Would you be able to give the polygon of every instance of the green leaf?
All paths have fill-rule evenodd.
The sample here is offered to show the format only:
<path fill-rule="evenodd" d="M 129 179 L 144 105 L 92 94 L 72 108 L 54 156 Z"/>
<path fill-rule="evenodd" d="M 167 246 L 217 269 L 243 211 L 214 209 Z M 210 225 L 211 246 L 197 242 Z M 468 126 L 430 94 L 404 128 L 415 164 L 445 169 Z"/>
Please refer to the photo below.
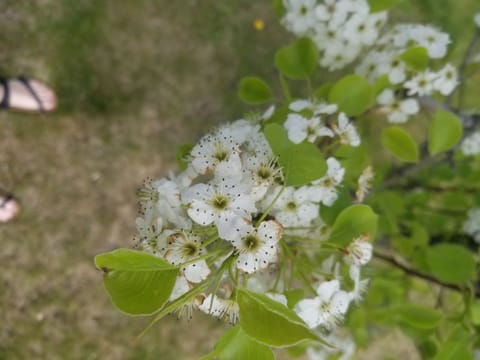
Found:
<path fill-rule="evenodd" d="M 113 302 L 120 310 L 133 315 L 143 315 L 152 314 L 162 307 L 169 297 L 175 283 L 178 270 L 170 264 L 159 258 L 143 252 L 127 249 L 118 249 L 108 253 L 100 254 L 95 257 L 95 263 L 98 268 L 104 270 L 104 284 Z"/>
<path fill-rule="evenodd" d="M 374 97 L 376 97 L 385 89 L 391 86 L 388 76 L 388 75 L 385 74 L 376 79 L 376 80 L 373 86 Z"/>
<path fill-rule="evenodd" d="M 305 185 L 314 180 L 321 178 L 327 172 L 327 165 L 320 150 L 316 146 L 311 143 L 305 142 L 298 144 L 292 143 L 288 138 L 286 130 L 280 124 L 267 124 L 264 129 L 264 133 L 275 155 L 278 156 L 278 163 L 282 166 L 285 179 L 286 186 L 298 186 Z"/>
<path fill-rule="evenodd" d="M 201 360 L 219 359 L 224 360 L 239 360 L 243 359 L 260 360 L 274 360 L 274 355 L 272 351 L 269 347 L 254 340 L 249 336 L 243 330 L 239 325 L 237 325 L 226 332 L 217 343 L 213 351 L 201 358 Z"/>
<path fill-rule="evenodd" d="M 459 360 L 457 359 L 468 360 L 473 359 L 472 353 L 469 348 L 469 344 L 472 338 L 471 334 L 470 334 L 460 325 L 455 328 L 452 331 L 449 335 L 446 340 L 442 341 L 439 348 L 434 360 Z"/>
<path fill-rule="evenodd" d="M 305 293 L 304 289 L 292 289 L 290 290 L 285 290 L 284 294 L 287 300 L 287 303 L 288 307 L 292 309 L 299 301 L 305 298 Z"/>
<path fill-rule="evenodd" d="M 284 305 L 262 294 L 253 292 L 243 289 L 239 289 L 237 293 L 237 301 L 239 305 L 240 317 L 240 325 L 245 332 L 254 339 L 270 346 L 276 346 L 281 347 L 294 345 L 305 340 L 313 340 L 329 345 L 308 329 L 303 321 L 298 316 L 295 312 Z"/>
<path fill-rule="evenodd" d="M 427 262 L 433 275 L 441 281 L 453 284 L 462 284 L 468 281 L 475 279 L 475 261 L 471 253 L 461 245 L 445 243 L 433 246 L 427 249 Z"/>
<path fill-rule="evenodd" d="M 394 126 L 388 128 L 383 131 L 382 136 L 382 143 L 385 148 L 395 156 L 399 159 L 406 162 L 418 162 L 419 158 L 418 148 L 417 145 L 412 138 L 406 131 L 399 127 Z"/>
<path fill-rule="evenodd" d="M 430 125 L 429 130 L 428 145 L 430 154 L 433 155 L 450 149 L 454 147 L 462 137 L 463 127 L 461 120 L 457 116 L 450 112 L 442 110 L 437 110 L 433 120 Z"/>
<path fill-rule="evenodd" d="M 382 11 L 386 10 L 390 8 L 396 4 L 398 0 L 368 0 L 368 1 L 370 8 L 370 12 L 373 13 Z"/>
<path fill-rule="evenodd" d="M 427 50 L 423 47 L 415 47 L 408 49 L 398 56 L 408 67 L 417 71 L 421 71 L 425 70 L 428 64 L 429 58 Z"/>
<path fill-rule="evenodd" d="M 330 103 L 334 103 L 338 105 L 340 111 L 344 112 L 347 116 L 356 116 L 361 114 L 373 104 L 374 100 L 374 89 L 366 79 L 358 75 L 348 75 L 337 82 L 332 88 L 327 99 Z"/>
<path fill-rule="evenodd" d="M 323 83 L 321 86 L 314 91 L 313 96 L 316 99 L 320 101 L 323 100 L 327 100 L 329 92 L 330 92 L 333 85 L 333 83 Z"/>
<path fill-rule="evenodd" d="M 473 324 L 477 326 L 480 325 L 480 300 L 478 299 L 477 299 L 473 301 L 470 308 L 470 317 Z"/>
<path fill-rule="evenodd" d="M 442 314 L 438 311 L 429 307 L 406 304 L 394 308 L 392 312 L 398 321 L 404 322 L 413 327 L 420 329 L 432 329 L 436 327 L 442 318 Z"/>
<path fill-rule="evenodd" d="M 268 84 L 263 80 L 257 77 L 245 77 L 241 79 L 239 86 L 238 95 L 240 99 L 249 104 L 260 104 L 264 103 L 268 101 L 272 98 L 272 92 Z"/>
<path fill-rule="evenodd" d="M 308 38 L 300 38 L 290 45 L 282 48 L 278 50 L 275 56 L 275 65 L 282 74 L 291 79 L 306 79 L 312 74 L 316 67 L 319 55 L 318 51 L 313 41 Z"/>
<path fill-rule="evenodd" d="M 349 244 L 354 238 L 364 235 L 368 235 L 373 239 L 375 238 L 377 227 L 378 217 L 369 206 L 361 204 L 355 204 L 345 209 L 339 214 L 334 223 L 330 237 L 330 241 L 345 245 Z"/>
<path fill-rule="evenodd" d="M 320 214 L 323 221 L 329 226 L 333 225 L 340 212 L 352 204 L 353 201 L 352 196 L 348 188 L 344 187 L 340 187 L 337 193 L 338 196 L 337 199 L 331 206 L 327 206 L 323 204 L 320 205 Z"/>
<path fill-rule="evenodd" d="M 183 171 L 184 170 L 188 167 L 188 156 L 190 155 L 192 148 L 193 150 L 193 145 L 191 144 L 182 144 L 178 149 L 176 155 L 177 166 Z"/>

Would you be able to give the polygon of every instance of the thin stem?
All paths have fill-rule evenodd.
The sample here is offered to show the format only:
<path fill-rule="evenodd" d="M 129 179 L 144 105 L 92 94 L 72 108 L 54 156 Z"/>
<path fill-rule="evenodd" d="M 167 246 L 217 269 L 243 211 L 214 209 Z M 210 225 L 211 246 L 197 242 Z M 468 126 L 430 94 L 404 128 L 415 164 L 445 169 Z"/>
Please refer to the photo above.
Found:
<path fill-rule="evenodd" d="M 263 213 L 261 217 L 256 222 L 255 226 L 258 227 L 258 226 L 268 215 L 275 203 L 281 195 L 285 189 L 285 186 L 282 186 L 281 190 L 280 190 L 271 203 Z"/>
<path fill-rule="evenodd" d="M 397 185 L 403 181 L 407 178 L 411 177 L 421 170 L 429 166 L 442 162 L 446 160 L 446 158 L 442 156 L 438 156 L 430 157 L 430 156 L 425 158 L 418 163 L 417 164 L 411 165 L 398 169 L 399 171 L 395 173 L 384 181 L 381 185 L 374 189 L 376 191 L 392 187 Z"/>
<path fill-rule="evenodd" d="M 411 268 L 406 265 L 402 263 L 393 256 L 388 254 L 384 254 L 378 251 L 379 250 L 374 250 L 373 253 L 374 257 L 382 260 L 402 270 L 407 274 L 427 281 L 438 285 L 444 288 L 447 288 L 459 292 L 464 293 L 470 290 L 468 287 L 452 284 L 446 283 L 428 274 L 423 273 Z M 476 297 L 480 297 L 480 288 L 476 288 L 471 290 L 473 290 Z"/>
<path fill-rule="evenodd" d="M 288 103 L 289 102 L 293 99 L 292 98 L 288 87 L 288 85 L 285 79 L 281 73 L 279 73 L 279 79 L 282 91 L 284 96 Z"/>

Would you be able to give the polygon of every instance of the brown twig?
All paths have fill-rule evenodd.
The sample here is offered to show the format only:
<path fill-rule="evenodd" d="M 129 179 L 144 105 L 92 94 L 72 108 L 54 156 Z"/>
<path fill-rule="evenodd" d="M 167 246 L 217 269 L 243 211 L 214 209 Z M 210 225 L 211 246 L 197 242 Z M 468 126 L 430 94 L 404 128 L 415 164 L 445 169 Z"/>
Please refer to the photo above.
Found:
<path fill-rule="evenodd" d="M 458 285 L 446 283 L 438 279 L 431 275 L 420 272 L 410 267 L 403 263 L 398 260 L 394 256 L 381 253 L 377 250 L 374 250 L 373 254 L 375 258 L 380 259 L 400 269 L 409 275 L 422 279 L 440 286 L 446 288 L 463 293 L 464 293 L 470 290 L 466 287 Z M 480 297 L 480 290 L 477 286 L 474 290 L 475 297 Z"/>

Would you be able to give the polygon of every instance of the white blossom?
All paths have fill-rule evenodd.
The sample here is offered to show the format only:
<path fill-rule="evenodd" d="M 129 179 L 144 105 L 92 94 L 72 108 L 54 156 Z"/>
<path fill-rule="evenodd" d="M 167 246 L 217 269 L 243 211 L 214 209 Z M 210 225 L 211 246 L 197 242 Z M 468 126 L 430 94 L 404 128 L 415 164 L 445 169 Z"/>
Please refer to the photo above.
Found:
<path fill-rule="evenodd" d="M 355 147 L 360 145 L 360 138 L 354 125 L 349 122 L 348 117 L 344 113 L 340 113 L 338 119 L 338 125 L 334 125 L 333 128 L 334 132 L 340 137 L 340 142 L 343 144 L 347 144 Z"/>
<path fill-rule="evenodd" d="M 346 250 L 347 252 L 346 258 L 347 262 L 356 266 L 362 266 L 366 264 L 371 260 L 373 248 L 372 244 L 369 241 L 369 236 L 361 236 L 354 239 L 349 245 Z"/>
<path fill-rule="evenodd" d="M 341 165 L 335 158 L 331 157 L 327 159 L 327 174 L 323 177 L 319 179 L 312 182 L 313 185 L 312 188 L 315 191 L 310 191 L 309 194 L 310 199 L 315 202 L 320 202 L 327 206 L 331 206 L 336 200 L 338 196 L 337 193 L 337 188 L 343 179 L 345 173 L 345 169 Z"/>
<path fill-rule="evenodd" d="M 361 279 L 360 268 L 359 266 L 353 265 L 351 265 L 349 270 L 349 274 L 351 279 L 353 280 L 354 284 L 353 290 L 349 293 L 353 301 L 357 302 L 356 303 L 360 302 L 363 298 L 363 296 L 366 291 L 369 284 L 369 279 Z"/>
<path fill-rule="evenodd" d="M 283 230 L 282 226 L 277 221 L 263 221 L 256 230 L 251 224 L 244 227 L 236 240 L 232 241 L 232 244 L 238 253 L 238 257 L 236 261 L 237 268 L 249 274 L 265 268 L 272 262 L 276 261 L 277 255 L 277 244 L 282 236 Z"/>
<path fill-rule="evenodd" d="M 219 178 L 226 177 L 233 177 L 241 173 L 240 151 L 239 144 L 230 132 L 219 130 L 217 133 L 204 136 L 193 148 L 191 152 L 191 162 L 192 166 L 198 174 L 205 174 L 214 172 Z"/>
<path fill-rule="evenodd" d="M 458 85 L 457 72 L 456 68 L 450 64 L 446 64 L 441 70 L 437 72 L 437 76 L 433 84 L 434 89 L 438 91 L 445 96 L 449 95 L 456 87 Z"/>
<path fill-rule="evenodd" d="M 194 260 L 206 252 L 201 243 L 201 239 L 197 236 L 193 234 L 181 233 L 176 233 L 169 236 L 164 256 L 167 261 L 174 265 L 180 265 L 187 262 L 191 262 L 188 264 L 183 266 L 181 270 L 187 280 L 194 283 L 198 283 L 206 279 L 210 272 L 210 270 L 205 260 L 200 260 L 193 262 L 189 261 Z"/>
<path fill-rule="evenodd" d="M 198 306 L 200 310 L 205 313 L 221 319 L 230 323 L 231 324 L 236 324 L 239 319 L 239 308 L 238 304 L 234 300 L 228 299 L 223 299 L 215 295 L 209 294 L 203 301 L 201 305 Z"/>
<path fill-rule="evenodd" d="M 460 146 L 462 152 L 466 155 L 475 155 L 480 154 L 480 131 L 477 131 L 467 136 L 462 142 Z"/>
<path fill-rule="evenodd" d="M 431 70 L 427 70 L 417 74 L 416 76 L 409 80 L 404 83 L 404 87 L 408 90 L 408 95 L 410 96 L 418 94 L 418 96 L 423 96 L 430 95 L 434 89 L 434 82 L 436 78 L 436 74 L 430 71 Z"/>
<path fill-rule="evenodd" d="M 463 225 L 463 232 L 473 237 L 476 242 L 480 244 L 480 208 L 474 208 L 469 210 L 467 214 L 467 218 Z"/>
<path fill-rule="evenodd" d="M 249 194 L 249 188 L 246 184 L 227 179 L 218 183 L 208 184 L 201 183 L 192 186 L 183 194 L 182 199 L 185 204 L 189 204 L 187 212 L 191 219 L 198 224 L 205 226 L 213 223 L 216 225 L 220 237 L 226 240 L 234 240 L 236 236 L 236 229 L 246 220 L 251 219 L 251 214 L 256 212 L 255 202 Z"/>
<path fill-rule="evenodd" d="M 374 174 L 371 166 L 367 166 L 363 171 L 359 178 L 357 182 L 358 186 L 357 190 L 355 194 L 356 198 L 356 202 L 359 203 L 363 202 L 364 199 L 370 189 L 371 185 L 371 182 L 374 177 Z"/>
<path fill-rule="evenodd" d="M 392 90 L 390 89 L 385 89 L 379 94 L 377 98 L 377 102 L 382 106 L 382 111 L 386 113 L 388 118 L 389 122 L 394 123 L 405 123 L 411 115 L 418 113 L 419 109 L 419 105 L 417 100 L 413 98 L 409 98 L 402 100 L 396 99 Z"/>
<path fill-rule="evenodd" d="M 325 136 L 333 137 L 333 132 L 321 122 L 320 117 L 306 118 L 299 114 L 293 113 L 288 115 L 286 122 L 285 121 L 284 126 L 288 132 L 288 137 L 290 141 L 297 144 L 307 139 L 308 141 L 313 143 L 318 137 Z"/>
<path fill-rule="evenodd" d="M 318 205 L 316 204 L 310 199 L 304 197 L 302 192 L 292 187 L 286 187 L 278 199 L 273 205 L 270 213 L 284 228 L 289 227 L 302 227 L 309 226 L 312 220 L 318 217 Z M 276 197 L 278 193 L 282 189 L 279 185 L 265 198 L 264 203 L 265 207 L 269 206 Z"/>
<path fill-rule="evenodd" d="M 352 297 L 346 292 L 340 289 L 340 284 L 338 280 L 324 281 L 317 287 L 317 297 L 310 299 L 304 299 L 300 301 L 295 305 L 294 310 L 310 328 L 316 328 L 317 326 L 321 326 L 327 329 L 331 329 L 341 321 L 348 309 Z"/>
<path fill-rule="evenodd" d="M 480 13 L 476 13 L 474 17 L 474 22 L 477 27 L 480 27 Z"/>
<path fill-rule="evenodd" d="M 315 13 L 316 0 L 284 0 L 284 4 L 286 12 L 285 16 L 282 20 L 283 25 L 288 29 L 297 35 L 301 36 L 306 34 L 310 32 L 315 25 L 317 19 Z"/>

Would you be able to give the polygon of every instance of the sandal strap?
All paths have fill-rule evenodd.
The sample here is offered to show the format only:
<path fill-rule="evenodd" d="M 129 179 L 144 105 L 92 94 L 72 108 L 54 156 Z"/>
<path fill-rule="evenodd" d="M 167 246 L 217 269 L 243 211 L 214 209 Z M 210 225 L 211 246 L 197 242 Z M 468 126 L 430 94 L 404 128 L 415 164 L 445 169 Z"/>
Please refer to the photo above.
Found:
<path fill-rule="evenodd" d="M 8 80 L 7 80 L 4 78 L 0 78 L 0 86 L 2 86 L 4 90 L 3 98 L 2 99 L 0 103 L 0 108 L 5 109 L 9 107 L 10 90 L 8 84 Z"/>
<path fill-rule="evenodd" d="M 41 100 L 30 84 L 29 79 L 24 76 L 18 76 L 17 79 L 19 81 L 25 86 L 32 96 L 36 101 L 39 107 L 39 109 L 41 112 L 45 112 L 45 109 Z"/>

